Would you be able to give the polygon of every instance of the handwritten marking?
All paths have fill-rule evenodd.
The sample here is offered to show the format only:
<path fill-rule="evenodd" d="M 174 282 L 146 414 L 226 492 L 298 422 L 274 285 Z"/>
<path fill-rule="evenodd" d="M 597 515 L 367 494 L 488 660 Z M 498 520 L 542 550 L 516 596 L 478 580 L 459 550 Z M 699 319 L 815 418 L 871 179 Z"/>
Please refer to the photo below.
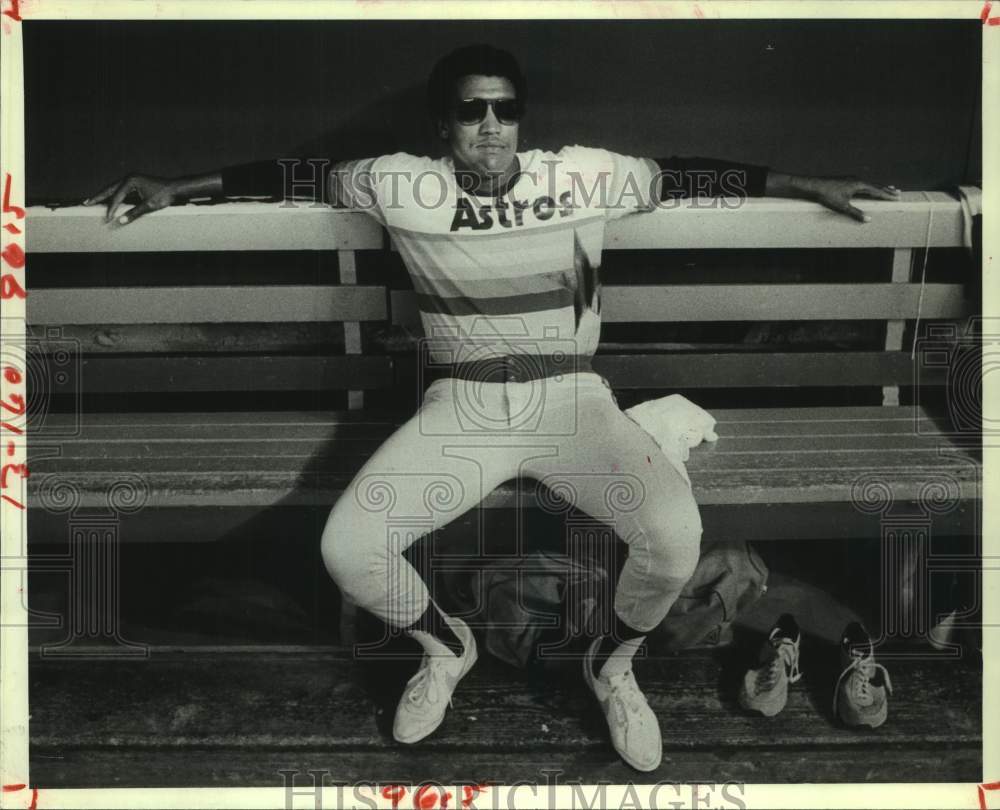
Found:
<path fill-rule="evenodd" d="M 15 444 L 12 440 L 7 442 L 7 456 L 13 456 L 15 452 Z"/>
<path fill-rule="evenodd" d="M 22 299 L 26 298 L 26 292 L 11 274 L 5 274 L 0 277 L 0 299 L 7 300 L 15 296 Z"/>
<path fill-rule="evenodd" d="M 10 195 L 12 178 L 9 172 L 5 174 L 4 189 L 2 203 L 2 213 L 14 213 L 17 219 L 23 219 L 25 216 L 25 208 L 10 204 Z"/>
<path fill-rule="evenodd" d="M 436 805 L 438 801 L 438 794 L 434 788 L 435 793 L 430 793 L 433 787 L 431 784 L 426 784 L 419 787 L 415 793 L 413 799 L 413 806 L 419 810 L 432 810 Z"/>
<path fill-rule="evenodd" d="M 25 789 L 27 786 L 23 783 L 19 783 L 15 784 L 9 784 L 2 787 L 3 792 L 14 792 Z"/>
<path fill-rule="evenodd" d="M 24 478 L 30 477 L 29 471 L 26 464 L 17 464 L 9 463 L 0 467 L 0 487 L 4 488 L 8 487 L 7 478 L 8 473 L 12 472 Z"/>
<path fill-rule="evenodd" d="M 7 246 L 0 254 L 5 261 L 13 268 L 18 269 L 24 267 L 25 261 L 25 255 L 21 246 L 11 241 Z"/>
<path fill-rule="evenodd" d="M 25 508 L 24 504 L 21 503 L 10 497 L 5 494 L 0 494 L 0 499 L 1 499 L 10 503 L 14 506 L 19 509 L 24 510 Z"/>
<path fill-rule="evenodd" d="M 3 11 L 3 15 L 9 17 L 15 21 L 19 22 L 23 21 L 20 15 L 20 0 L 10 0 L 11 4 L 11 8 Z"/>
<path fill-rule="evenodd" d="M 383 797 L 390 800 L 393 808 L 397 808 L 402 799 L 405 795 L 406 791 L 404 787 L 399 785 L 387 785 L 382 788 L 381 793 Z"/>
<path fill-rule="evenodd" d="M 983 783 L 978 786 L 978 797 L 981 810 L 988 810 L 986 800 L 985 791 L 1000 790 L 1000 782 L 994 782 L 990 783 Z"/>
<path fill-rule="evenodd" d="M 11 393 L 10 398 L 12 405 L 0 400 L 0 407 L 10 411 L 16 415 L 23 415 L 25 412 L 24 398 L 20 395 L 15 393 Z"/>
<path fill-rule="evenodd" d="M 466 807 L 470 806 L 477 795 L 487 789 L 488 785 L 486 784 L 479 784 L 477 785 L 467 785 L 463 786 L 463 793 L 462 806 Z"/>

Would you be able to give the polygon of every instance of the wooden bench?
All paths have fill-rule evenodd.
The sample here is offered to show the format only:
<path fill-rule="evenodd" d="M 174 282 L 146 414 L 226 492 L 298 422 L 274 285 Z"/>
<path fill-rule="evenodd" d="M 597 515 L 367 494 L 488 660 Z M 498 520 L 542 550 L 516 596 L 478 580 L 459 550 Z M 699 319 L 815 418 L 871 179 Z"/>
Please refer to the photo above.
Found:
<path fill-rule="evenodd" d="M 56 569 L 84 556 L 94 536 L 94 514 L 112 511 L 105 543 L 189 543 L 260 535 L 318 537 L 326 512 L 369 454 L 418 401 L 412 292 L 382 230 L 361 213 L 254 203 L 171 208 L 119 230 L 105 227 L 94 209 L 31 209 L 28 224 L 28 313 L 39 385 L 30 455 L 30 536 L 37 567 Z M 689 469 L 708 535 L 753 539 L 880 538 L 903 554 L 926 559 L 931 535 L 977 535 L 981 476 L 973 401 L 955 396 L 969 338 L 963 318 L 976 311 L 970 288 L 950 265 L 961 264 L 962 224 L 958 202 L 944 193 L 910 192 L 898 202 L 863 203 L 874 219 L 862 226 L 808 203 L 752 199 L 738 209 L 687 207 L 622 219 L 609 228 L 603 272 L 605 336 L 594 367 L 611 382 L 622 403 L 681 390 L 714 412 L 721 441 L 693 452 Z M 123 734 L 133 754 L 162 733 L 162 704 L 76 731 L 65 715 L 35 711 L 36 763 L 57 785 L 85 778 L 79 764 L 93 756 L 116 758 L 109 741 Z M 704 745 L 681 733 L 664 779 L 705 779 L 707 771 L 767 782 L 806 778 L 767 752 L 752 753 L 729 769 L 712 747 L 764 728 L 751 718 L 733 716 L 731 695 L 702 709 L 720 726 Z M 252 753 L 294 746 L 295 726 L 269 748 L 266 722 L 241 728 L 247 716 L 234 705 L 232 717 L 189 736 L 180 722 L 170 755 L 200 761 L 207 778 L 224 780 L 198 753 L 218 743 L 231 777 L 262 772 Z M 364 772 L 371 745 L 381 752 L 372 762 L 399 765 L 398 750 L 335 710 L 342 695 L 328 705 L 329 717 L 346 717 L 304 745 L 317 754 L 335 749 L 348 772 Z M 213 688 L 215 673 L 242 666 L 221 651 L 201 652 L 186 665 L 159 651 L 150 662 L 116 664 L 151 688 L 177 667 L 192 667 L 205 700 L 233 705 Z M 879 739 L 879 750 L 911 747 L 911 769 L 890 773 L 891 756 L 875 779 L 920 778 L 918 748 L 938 722 L 903 697 Z M 812 765 L 839 750 L 852 765 L 828 773 L 871 773 L 871 743 L 833 731 L 823 737 L 801 715 L 794 740 Z M 971 668 L 962 701 L 956 701 L 950 779 L 972 779 L 978 743 L 978 673 Z M 74 718 L 89 710 L 90 684 L 113 676 L 100 668 L 46 659 L 33 664 L 38 679 L 33 701 L 65 701 L 61 668 L 76 665 Z M 580 761 L 615 761 L 598 727 L 564 733 L 550 751 L 569 753 L 586 737 Z M 682 699 L 666 688 L 653 699 L 667 725 L 688 712 L 691 695 L 718 680 L 703 666 Z M 533 502 L 531 483 L 498 489 L 482 505 L 502 525 L 511 505 Z M 910 680 L 943 695 L 954 666 L 911 664 Z M 853 340 L 845 330 L 795 343 L 793 324 L 847 322 L 866 338 Z M 480 750 L 472 734 L 459 743 L 495 771 L 473 777 L 503 779 L 517 767 Z M 273 666 L 332 673 L 328 662 L 301 648 Z M 732 338 L 733 321 L 769 330 L 785 342 L 751 345 Z M 433 747 L 404 752 L 417 774 L 442 779 Z M 535 740 L 535 714 L 511 703 L 511 733 Z M 127 653 L 110 630 L 79 641 L 108 645 Z M 454 533 L 480 530 L 480 512 L 456 521 Z M 247 688 L 246 701 L 274 690 L 275 679 Z M 913 320 L 935 326 L 914 345 Z M 43 762 L 54 750 L 69 758 L 63 766 Z M 70 552 L 39 552 L 68 540 Z M 341 616 L 343 643 L 354 618 Z M 445 728 L 440 745 L 456 741 Z M 924 247 L 936 249 L 924 267 Z"/>

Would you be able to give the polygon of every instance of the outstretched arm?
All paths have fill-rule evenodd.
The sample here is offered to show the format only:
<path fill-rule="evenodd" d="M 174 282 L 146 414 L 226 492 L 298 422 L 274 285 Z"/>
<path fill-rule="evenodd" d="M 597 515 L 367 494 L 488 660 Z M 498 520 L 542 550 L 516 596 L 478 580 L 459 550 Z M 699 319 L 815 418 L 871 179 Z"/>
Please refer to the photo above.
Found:
<path fill-rule="evenodd" d="M 883 186 L 852 177 L 818 177 L 790 175 L 763 166 L 730 162 L 701 157 L 672 157 L 656 160 L 661 176 L 661 199 L 679 198 L 695 196 L 722 196 L 726 195 L 760 197 L 765 196 L 798 198 L 812 200 L 864 223 L 870 218 L 850 203 L 856 195 L 885 200 L 898 199 L 900 191 L 893 186 Z"/>
<path fill-rule="evenodd" d="M 885 200 L 894 200 L 899 198 L 900 192 L 895 186 L 884 186 L 865 181 L 855 177 L 820 177 L 798 176 L 769 171 L 767 178 L 765 192 L 766 196 L 788 197 L 810 199 L 820 203 L 830 209 L 844 214 L 862 222 L 870 222 L 870 217 L 852 204 L 852 199 L 856 196 Z"/>
<path fill-rule="evenodd" d="M 94 205 L 107 202 L 105 221 L 125 225 L 146 214 L 176 204 L 181 204 L 192 198 L 223 196 L 222 174 L 218 171 L 208 174 L 183 178 L 163 178 L 134 174 L 114 182 L 97 193 L 83 201 L 82 205 Z M 127 201 L 138 203 L 116 219 L 116 213 Z"/>
<path fill-rule="evenodd" d="M 331 167 L 330 160 L 286 158 L 253 162 L 229 167 L 202 175 L 176 178 L 165 178 L 134 174 L 117 181 L 84 201 L 84 205 L 108 204 L 105 221 L 125 225 L 146 214 L 176 204 L 182 204 L 193 198 L 257 196 L 283 199 L 306 194 L 314 200 L 326 202 L 328 191 L 327 173 Z M 117 210 L 129 202 L 136 204 L 116 219 Z"/>

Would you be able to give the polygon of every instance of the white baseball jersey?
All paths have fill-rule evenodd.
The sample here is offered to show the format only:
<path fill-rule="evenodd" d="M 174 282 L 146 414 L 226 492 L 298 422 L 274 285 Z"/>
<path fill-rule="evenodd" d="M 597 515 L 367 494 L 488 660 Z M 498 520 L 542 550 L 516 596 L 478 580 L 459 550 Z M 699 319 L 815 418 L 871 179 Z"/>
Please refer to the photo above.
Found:
<path fill-rule="evenodd" d="M 464 362 L 518 353 L 592 355 L 597 347 L 600 325 L 599 270 L 606 222 L 629 213 L 652 208 L 657 195 L 655 162 L 573 145 L 556 153 L 534 150 L 518 154 L 521 172 L 500 196 L 476 196 L 459 189 L 452 158 L 433 159 L 401 153 L 340 164 L 331 175 L 330 200 L 367 211 L 387 228 L 408 269 L 434 363 Z"/>

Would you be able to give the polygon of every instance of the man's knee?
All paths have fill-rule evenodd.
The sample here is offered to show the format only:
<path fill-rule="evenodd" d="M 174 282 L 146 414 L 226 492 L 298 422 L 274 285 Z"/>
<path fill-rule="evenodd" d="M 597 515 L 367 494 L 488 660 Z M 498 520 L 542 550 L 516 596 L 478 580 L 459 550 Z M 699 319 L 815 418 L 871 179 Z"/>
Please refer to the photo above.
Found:
<path fill-rule="evenodd" d="M 688 503 L 673 506 L 663 518 L 658 530 L 654 532 L 655 540 L 651 545 L 652 564 L 657 572 L 666 579 L 685 582 L 693 575 L 699 559 L 702 533 L 702 523 L 697 506 L 693 500 Z"/>
<path fill-rule="evenodd" d="M 350 522 L 342 509 L 335 507 L 328 518 L 321 537 L 321 554 L 328 573 L 341 590 L 347 591 L 363 582 L 366 574 L 371 568 L 371 562 L 366 551 L 367 545 L 361 542 L 356 529 L 352 530 Z"/>

